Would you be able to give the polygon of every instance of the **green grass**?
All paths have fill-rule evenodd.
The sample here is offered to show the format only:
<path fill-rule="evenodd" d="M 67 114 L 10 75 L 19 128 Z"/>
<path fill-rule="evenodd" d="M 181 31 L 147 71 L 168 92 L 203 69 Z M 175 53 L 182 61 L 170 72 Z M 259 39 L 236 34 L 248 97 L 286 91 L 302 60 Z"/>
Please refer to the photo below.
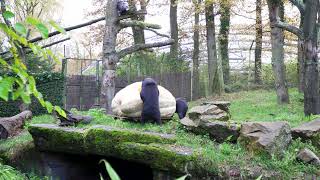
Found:
<path fill-rule="evenodd" d="M 86 125 L 81 124 L 76 127 L 83 128 L 87 128 L 96 125 L 104 125 L 121 128 L 133 129 L 141 131 L 149 131 L 165 133 L 172 133 L 177 135 L 177 145 L 187 146 L 197 150 L 201 149 L 204 154 L 204 158 L 199 165 L 205 167 L 213 172 L 219 173 L 223 172 L 226 167 L 234 166 L 239 167 L 243 170 L 252 167 L 260 167 L 267 171 L 264 172 L 264 177 L 268 171 L 274 171 L 278 172 L 286 179 L 295 177 L 299 179 L 303 177 L 304 173 L 311 174 L 320 174 L 319 169 L 311 165 L 307 165 L 297 161 L 295 157 L 298 151 L 303 148 L 307 147 L 320 156 L 320 150 L 312 146 L 311 143 L 304 143 L 299 140 L 294 140 L 289 147 L 282 158 L 278 157 L 254 156 L 247 152 L 238 144 L 231 144 L 227 142 L 220 144 L 213 142 L 208 135 L 195 135 L 186 131 L 179 122 L 176 116 L 170 121 L 161 126 L 148 123 L 144 125 L 132 122 L 116 120 L 112 117 L 106 115 L 100 110 L 94 109 L 84 112 L 74 112 L 92 116 L 94 119 L 90 124 Z M 310 119 L 303 116 L 303 104 L 300 100 L 304 97 L 295 90 L 290 90 L 290 97 L 291 103 L 287 105 L 278 105 L 276 102 L 276 96 L 274 91 L 258 90 L 257 91 L 243 92 L 228 94 L 213 99 L 227 100 L 231 100 L 231 108 L 232 120 L 237 122 L 252 121 L 288 121 L 291 126 L 296 126 Z M 25 142 L 29 142 L 31 138 L 30 134 L 26 132 L 20 136 L 6 141 L 0 141 L 0 149 L 14 149 L 16 145 Z M 27 125 L 38 123 L 55 123 L 55 119 L 49 115 L 35 117 Z M 193 106 L 201 102 L 199 101 L 189 103 Z M 316 116 L 310 118 L 316 118 Z"/>
<path fill-rule="evenodd" d="M 203 101 L 216 100 L 226 100 L 231 102 L 230 110 L 231 114 L 231 119 L 236 122 L 259 121 L 286 121 L 293 127 L 297 126 L 304 122 L 309 121 L 320 116 L 305 117 L 304 114 L 303 94 L 298 93 L 297 89 L 290 89 L 289 93 L 290 95 L 290 103 L 282 105 L 277 104 L 277 99 L 275 91 L 271 90 L 266 90 L 244 91 L 236 93 L 226 94 L 218 97 L 214 97 L 193 102 L 191 102 L 191 106 L 194 106 L 198 104 Z"/>

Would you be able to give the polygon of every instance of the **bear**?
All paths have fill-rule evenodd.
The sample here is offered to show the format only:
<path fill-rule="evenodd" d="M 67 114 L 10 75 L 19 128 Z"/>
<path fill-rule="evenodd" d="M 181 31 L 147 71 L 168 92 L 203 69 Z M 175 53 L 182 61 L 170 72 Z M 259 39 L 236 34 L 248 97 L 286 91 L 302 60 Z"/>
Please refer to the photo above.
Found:
<path fill-rule="evenodd" d="M 143 102 L 143 106 L 141 114 L 141 123 L 145 124 L 146 120 L 151 120 L 155 121 L 158 125 L 161 125 L 162 123 L 160 114 L 159 101 L 159 92 L 158 87 L 156 81 L 151 78 L 145 78 L 142 82 L 141 92 L 140 93 L 140 97 Z"/>
<path fill-rule="evenodd" d="M 178 114 L 179 118 L 179 119 L 183 119 L 186 115 L 188 109 L 188 105 L 186 101 L 185 100 L 181 98 L 177 98 L 176 101 L 176 113 Z"/>
<path fill-rule="evenodd" d="M 117 0 L 117 8 L 119 15 L 125 15 L 129 10 L 129 5 L 127 0 Z"/>

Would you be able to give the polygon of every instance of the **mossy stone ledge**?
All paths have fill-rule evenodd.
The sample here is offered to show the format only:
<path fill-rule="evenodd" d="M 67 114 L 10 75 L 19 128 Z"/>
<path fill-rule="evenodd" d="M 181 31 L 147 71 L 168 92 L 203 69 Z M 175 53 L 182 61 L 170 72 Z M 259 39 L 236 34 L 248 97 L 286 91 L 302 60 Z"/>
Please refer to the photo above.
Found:
<path fill-rule="evenodd" d="M 34 140 L 35 146 L 42 151 L 55 152 L 61 152 L 85 155 L 89 154 L 96 155 L 109 156 L 131 161 L 134 161 L 146 164 L 155 169 L 173 172 L 174 173 L 185 173 L 186 167 L 190 173 L 191 172 L 199 173 L 199 171 L 207 171 L 196 167 L 197 160 L 201 159 L 201 152 L 188 147 L 184 147 L 175 145 L 176 140 L 175 135 L 147 132 L 142 132 L 135 130 L 122 129 L 105 126 L 94 126 L 87 129 L 60 127 L 56 125 L 42 124 L 31 125 L 28 129 Z"/>

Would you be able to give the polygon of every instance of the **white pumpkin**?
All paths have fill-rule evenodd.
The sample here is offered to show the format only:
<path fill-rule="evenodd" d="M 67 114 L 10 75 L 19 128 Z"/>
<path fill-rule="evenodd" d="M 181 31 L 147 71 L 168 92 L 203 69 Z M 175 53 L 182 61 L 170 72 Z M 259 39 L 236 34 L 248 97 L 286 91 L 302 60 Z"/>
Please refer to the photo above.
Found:
<path fill-rule="evenodd" d="M 134 83 L 129 85 L 124 88 L 117 93 L 112 101 L 112 110 L 114 115 L 122 117 L 136 118 L 140 118 L 143 106 L 143 102 L 140 97 L 140 92 L 142 87 L 142 82 L 136 82 Z M 174 97 L 168 90 L 163 87 L 159 85 L 158 84 L 159 94 L 159 103 L 161 118 L 163 119 L 167 119 L 171 117 L 175 113 L 176 107 L 176 102 Z"/>

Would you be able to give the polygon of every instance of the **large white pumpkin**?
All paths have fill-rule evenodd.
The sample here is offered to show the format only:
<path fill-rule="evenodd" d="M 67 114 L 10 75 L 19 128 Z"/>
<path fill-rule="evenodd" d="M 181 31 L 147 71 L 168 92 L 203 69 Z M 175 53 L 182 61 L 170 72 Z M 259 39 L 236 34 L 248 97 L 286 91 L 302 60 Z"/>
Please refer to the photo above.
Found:
<path fill-rule="evenodd" d="M 122 117 L 136 118 L 140 118 L 141 116 L 142 109 L 143 105 L 143 102 L 140 97 L 140 92 L 142 87 L 142 82 L 137 82 L 127 86 L 121 90 L 117 93 L 112 101 L 112 110 L 114 115 Z M 159 103 L 161 118 L 163 119 L 167 119 L 171 117 L 175 112 L 176 108 L 176 102 L 174 97 L 168 90 L 163 87 L 159 85 L 158 84 L 159 94 Z"/>

